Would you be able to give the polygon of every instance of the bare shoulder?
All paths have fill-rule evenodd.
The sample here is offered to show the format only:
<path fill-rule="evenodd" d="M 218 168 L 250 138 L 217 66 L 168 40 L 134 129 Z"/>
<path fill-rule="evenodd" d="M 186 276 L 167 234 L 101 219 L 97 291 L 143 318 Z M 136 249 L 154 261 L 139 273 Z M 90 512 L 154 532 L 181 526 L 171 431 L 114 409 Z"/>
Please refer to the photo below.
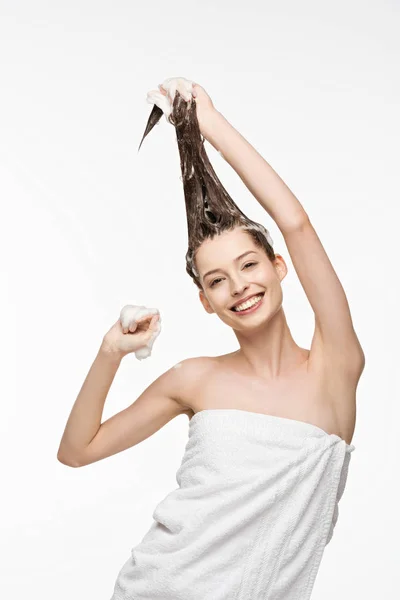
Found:
<path fill-rule="evenodd" d="M 169 373 L 173 384 L 173 399 L 181 405 L 185 413 L 192 414 L 192 410 L 187 400 L 192 398 L 195 393 L 195 389 L 199 382 L 209 375 L 216 368 L 218 357 L 201 356 L 184 359 L 172 366 L 167 373 Z"/>

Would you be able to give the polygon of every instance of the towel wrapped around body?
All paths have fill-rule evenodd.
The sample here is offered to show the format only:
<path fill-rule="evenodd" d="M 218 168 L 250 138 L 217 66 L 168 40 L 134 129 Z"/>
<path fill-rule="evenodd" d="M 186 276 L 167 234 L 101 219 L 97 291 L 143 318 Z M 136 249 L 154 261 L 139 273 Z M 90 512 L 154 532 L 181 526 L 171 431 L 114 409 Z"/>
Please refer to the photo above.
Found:
<path fill-rule="evenodd" d="M 331 539 L 338 517 L 338 503 L 344 492 L 351 453 L 356 448 L 338 436 L 307 422 L 237 409 L 205 409 L 196 413 L 190 420 L 188 438 L 181 464 L 176 474 L 178 488 L 169 493 L 156 507 L 153 513 L 154 522 L 140 543 L 131 550 L 131 555 L 119 572 L 111 600 L 309 600 L 325 547 Z"/>

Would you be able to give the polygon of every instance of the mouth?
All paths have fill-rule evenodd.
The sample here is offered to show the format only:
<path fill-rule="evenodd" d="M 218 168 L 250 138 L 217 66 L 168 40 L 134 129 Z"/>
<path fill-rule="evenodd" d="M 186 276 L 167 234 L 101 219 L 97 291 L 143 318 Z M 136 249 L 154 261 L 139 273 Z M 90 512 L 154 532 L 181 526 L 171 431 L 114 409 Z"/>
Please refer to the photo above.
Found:
<path fill-rule="evenodd" d="M 237 306 L 234 306 L 229 309 L 239 315 L 249 314 L 247 313 L 254 312 L 262 304 L 264 295 L 265 295 L 265 291 L 261 293 L 255 294 L 248 299 L 248 300 L 241 303 L 239 303 L 239 305 L 249 301 L 251 301 L 256 297 L 260 297 L 258 301 L 254 304 L 249 307 L 239 311 L 236 307 Z"/>

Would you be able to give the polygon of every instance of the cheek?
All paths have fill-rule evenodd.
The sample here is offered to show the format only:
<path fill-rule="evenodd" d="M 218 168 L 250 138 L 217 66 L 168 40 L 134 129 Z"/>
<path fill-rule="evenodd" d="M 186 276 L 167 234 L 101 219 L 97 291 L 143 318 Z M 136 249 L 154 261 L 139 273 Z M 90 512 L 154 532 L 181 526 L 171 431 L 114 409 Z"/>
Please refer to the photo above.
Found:
<path fill-rule="evenodd" d="M 283 297 L 283 291 L 279 281 L 275 281 L 271 283 L 268 289 L 268 293 L 267 298 L 269 302 L 271 309 L 278 308 L 282 305 Z"/>
<path fill-rule="evenodd" d="M 262 272 L 264 279 L 267 283 L 272 284 L 278 280 L 278 277 L 276 272 L 274 268 L 270 265 L 265 265 L 265 266 Z"/>
<path fill-rule="evenodd" d="M 275 290 L 282 285 L 279 278 L 276 272 L 275 271 L 268 268 L 266 268 L 263 274 L 263 278 L 259 281 L 263 281 L 265 286 L 268 289 Z"/>
<path fill-rule="evenodd" d="M 223 288 L 223 284 L 226 282 L 220 282 L 218 285 L 218 289 L 216 288 L 212 295 L 212 302 L 213 306 L 217 309 L 222 309 L 220 308 L 227 306 L 225 305 L 229 302 L 228 295 L 229 297 L 229 292 L 228 288 L 224 289 Z"/>

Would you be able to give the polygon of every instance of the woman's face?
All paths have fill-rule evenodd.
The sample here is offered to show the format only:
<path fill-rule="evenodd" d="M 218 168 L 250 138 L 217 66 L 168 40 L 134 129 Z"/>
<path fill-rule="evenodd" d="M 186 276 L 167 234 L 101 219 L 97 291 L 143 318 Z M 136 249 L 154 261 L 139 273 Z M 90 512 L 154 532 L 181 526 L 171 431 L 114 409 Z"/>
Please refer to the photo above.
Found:
<path fill-rule="evenodd" d="M 245 329 L 271 317 L 280 309 L 283 297 L 281 283 L 287 272 L 286 264 L 279 254 L 273 264 L 263 249 L 257 246 L 249 234 L 238 227 L 231 231 L 226 231 L 212 239 L 206 239 L 196 253 L 196 264 L 200 277 L 200 281 L 204 291 L 199 292 L 200 299 L 207 313 L 216 313 L 223 322 L 236 329 Z M 260 305 L 257 309 L 242 315 L 231 310 L 233 305 L 241 301 L 246 297 L 259 294 L 263 294 Z"/>

